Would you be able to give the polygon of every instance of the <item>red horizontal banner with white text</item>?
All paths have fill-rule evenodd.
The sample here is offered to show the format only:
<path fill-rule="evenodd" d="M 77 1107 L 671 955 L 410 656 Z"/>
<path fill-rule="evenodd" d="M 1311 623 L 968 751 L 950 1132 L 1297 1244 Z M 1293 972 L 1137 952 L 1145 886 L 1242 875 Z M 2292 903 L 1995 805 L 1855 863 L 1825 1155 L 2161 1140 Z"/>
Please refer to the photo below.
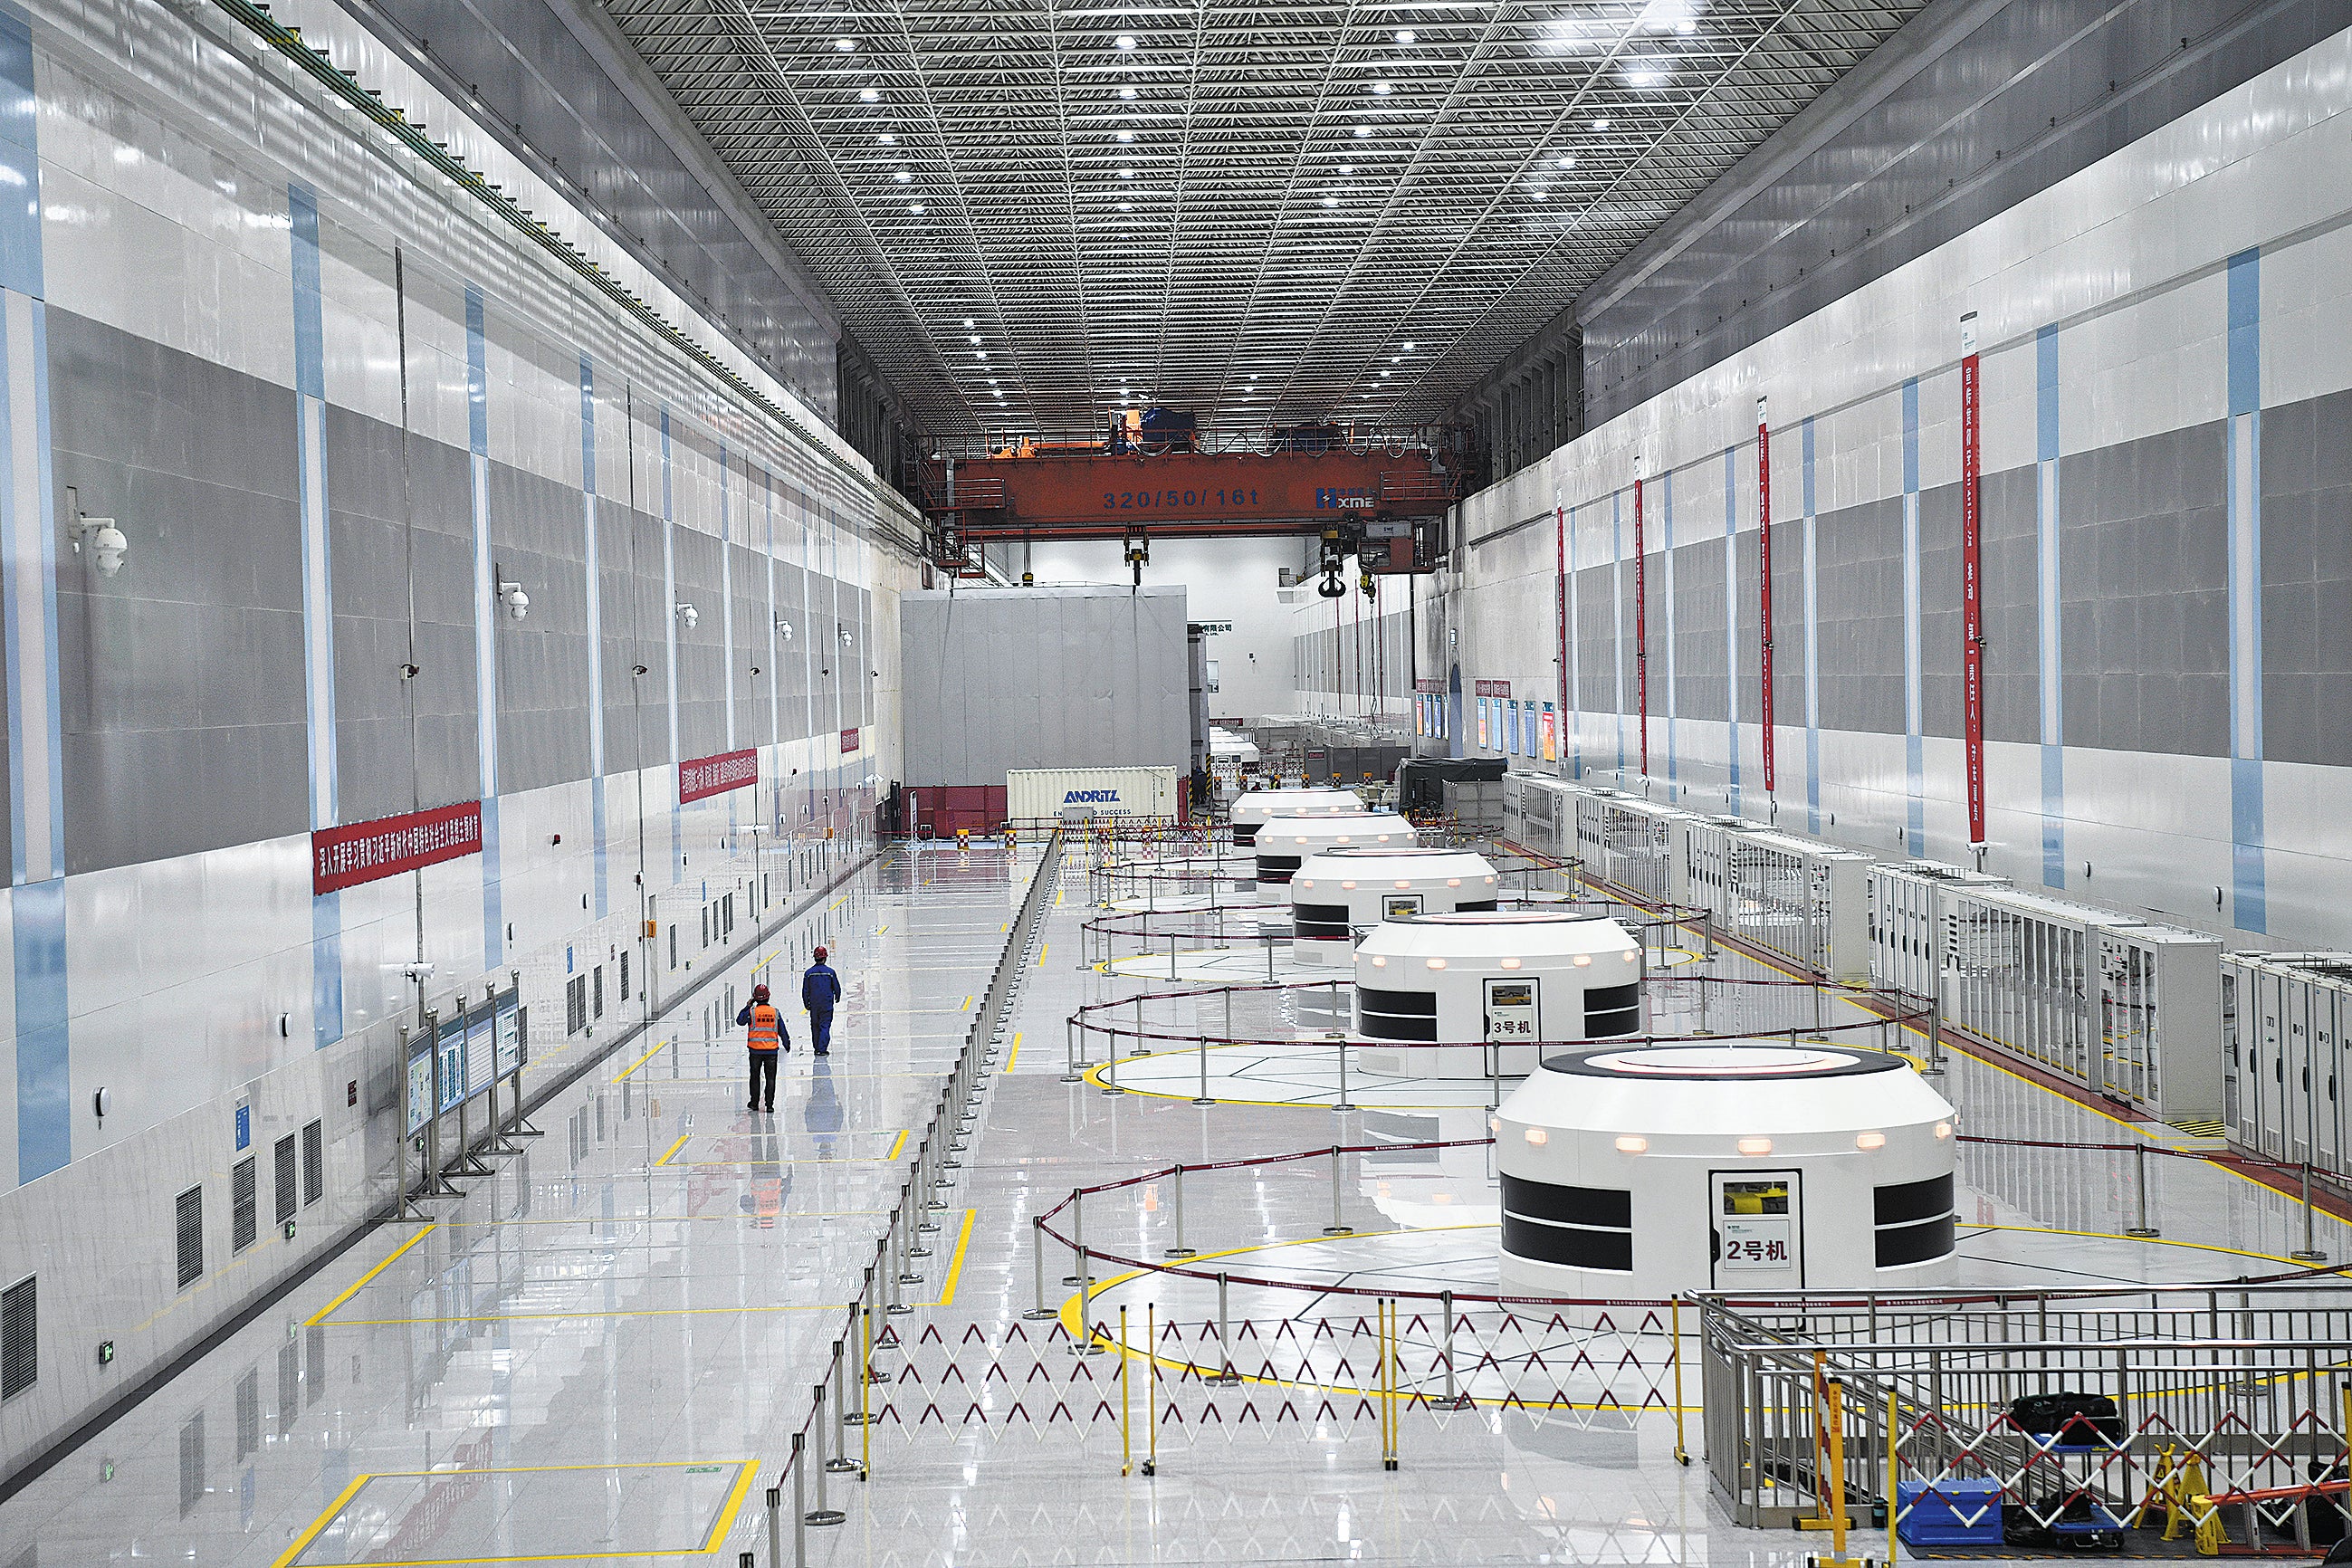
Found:
<path fill-rule="evenodd" d="M 678 765 L 678 801 L 688 803 L 756 784 L 759 778 L 758 752 L 748 749 L 682 762 Z"/>
<path fill-rule="evenodd" d="M 319 895 L 375 880 L 480 852 L 483 845 L 480 802 L 473 801 L 362 823 L 316 830 L 312 834 L 314 894 Z"/>
<path fill-rule="evenodd" d="M 1478 679 L 1474 682 L 1474 692 L 1475 696 L 1507 698 L 1511 695 L 1511 685 L 1507 679 Z"/>

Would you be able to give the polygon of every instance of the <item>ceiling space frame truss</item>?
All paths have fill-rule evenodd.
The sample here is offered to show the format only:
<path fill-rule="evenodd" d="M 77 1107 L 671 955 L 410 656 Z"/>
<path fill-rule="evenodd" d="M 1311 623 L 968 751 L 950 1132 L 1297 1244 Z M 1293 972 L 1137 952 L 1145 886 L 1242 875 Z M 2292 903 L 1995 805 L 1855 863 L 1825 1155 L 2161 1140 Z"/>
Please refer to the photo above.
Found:
<path fill-rule="evenodd" d="M 1651 231 L 1885 40 L 1925 0 L 605 0 L 611 14 L 815 275 L 885 380 L 934 434 L 1087 433 L 1122 404 L 1187 407 L 1226 437 L 1317 417 L 1395 430 L 1431 421 Z"/>

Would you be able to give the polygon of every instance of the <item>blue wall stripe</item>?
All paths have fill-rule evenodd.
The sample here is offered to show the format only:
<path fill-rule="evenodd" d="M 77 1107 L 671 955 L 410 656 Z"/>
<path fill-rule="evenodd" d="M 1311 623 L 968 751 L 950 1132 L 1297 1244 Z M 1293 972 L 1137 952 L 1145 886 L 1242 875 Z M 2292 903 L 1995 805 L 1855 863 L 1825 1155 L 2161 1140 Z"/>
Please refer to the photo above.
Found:
<path fill-rule="evenodd" d="M 1625 629 L 1625 602 L 1622 489 L 1611 492 L 1612 567 L 1612 605 L 1614 636 L 1614 682 L 1615 772 L 1622 784 L 1627 762 L 1626 718 L 1630 710 L 1627 685 Z"/>
<path fill-rule="evenodd" d="M 2061 529 L 2060 377 L 2058 329 L 2046 325 L 2036 333 L 2037 568 L 2042 882 L 2046 887 L 2062 889 L 2066 886 L 2063 771 L 2063 665 Z"/>
<path fill-rule="evenodd" d="M 299 499 L 302 528 L 307 752 L 312 829 L 332 826 L 339 821 L 333 577 L 325 439 L 324 339 L 319 216 L 314 195 L 298 184 L 289 187 Z M 312 899 L 312 1025 L 315 1047 L 324 1048 L 343 1035 L 343 989 L 340 894 L 331 892 Z"/>
<path fill-rule="evenodd" d="M 18 1183 L 28 1183 L 65 1166 L 71 1158 L 71 1089 L 64 878 L 16 886 L 11 895 L 16 1028 Z"/>
<path fill-rule="evenodd" d="M 1738 526 L 1735 464 L 1737 448 L 1727 448 L 1723 454 L 1724 496 L 1725 593 L 1727 683 L 1728 747 L 1728 810 L 1736 816 L 1741 812 L 1740 659 L 1739 656 Z"/>
<path fill-rule="evenodd" d="M 1675 648 L 1676 599 L 1674 567 L 1675 531 L 1674 474 L 1670 468 L 1660 477 L 1662 614 L 1664 622 L 1662 695 L 1664 711 L 1664 742 L 1668 803 L 1679 800 L 1676 742 Z"/>
<path fill-rule="evenodd" d="M 2233 921 L 2238 927 L 2254 932 L 2267 932 L 2263 755 L 2261 463 L 2260 252 L 2252 248 L 2231 258 L 2228 266 L 2228 483 L 2231 721 L 2231 789 Z"/>
<path fill-rule="evenodd" d="M 37 299 L 45 296 L 39 207 L 40 195 L 37 152 L 37 103 L 35 92 L 33 47 L 28 18 L 17 6 L 0 0 L 0 189 L 17 194 L 0 196 L 0 287 Z"/>
<path fill-rule="evenodd" d="M 682 879 L 684 859 L 682 806 L 677 798 L 677 765 L 681 760 L 678 703 L 678 621 L 674 534 L 674 485 L 672 434 L 669 410 L 665 406 L 659 411 L 660 477 L 663 557 L 666 705 L 669 760 L 672 775 L 670 786 L 672 844 L 667 881 L 674 886 Z"/>
<path fill-rule="evenodd" d="M 732 575 L 732 547 L 730 493 L 730 462 L 726 444 L 722 440 L 719 448 L 719 487 L 721 584 L 719 613 L 721 624 L 725 734 L 727 750 L 737 750 L 736 657 Z M 730 807 L 736 792 L 728 792 Z"/>
<path fill-rule="evenodd" d="M 468 407 L 474 556 L 475 634 L 480 803 L 483 825 L 481 864 L 485 968 L 495 969 L 503 963 L 502 873 L 497 831 L 497 796 L 499 788 L 496 622 L 490 527 L 488 514 L 488 456 L 486 296 L 478 285 L 466 287 Z"/>
<path fill-rule="evenodd" d="M 592 357 L 584 352 L 579 357 L 583 472 L 583 551 L 589 681 L 589 741 L 593 868 L 593 912 L 599 920 L 609 915 L 609 829 L 605 787 L 605 752 L 600 552 L 593 366 Z"/>
<path fill-rule="evenodd" d="M 1818 835 L 1822 827 L 1819 711 L 1819 617 L 1815 425 L 1810 415 L 1801 425 L 1801 483 L 1802 506 L 1804 707 L 1808 832 Z"/>
<path fill-rule="evenodd" d="M 1924 727 L 1921 647 L 1922 590 L 1920 534 L 1919 384 L 1916 377 L 1904 381 L 1901 396 L 1904 471 L 1904 489 L 1901 521 L 1904 597 L 1904 659 L 1907 809 L 1905 847 L 1912 857 L 1927 853 L 1924 828 Z"/>
<path fill-rule="evenodd" d="M 1578 546 L 1579 508 L 1570 508 L 1568 520 L 1567 541 L 1570 680 L 1568 710 L 1559 715 L 1559 731 L 1563 744 L 1573 748 L 1569 757 L 1570 776 L 1580 780 L 1584 773 L 1581 720 L 1581 637 L 1580 592 L 1578 577 L 1580 553 Z"/>
<path fill-rule="evenodd" d="M 0 366 L 5 366 L 5 395 L 0 395 L 0 632 L 8 663 L 6 700 L 11 789 L 12 940 L 16 1017 L 17 1180 L 27 1183 L 62 1167 L 71 1159 L 71 1068 L 67 956 L 58 630 L 56 506 L 52 470 L 34 62 L 29 21 L 15 5 L 0 4 Z"/>

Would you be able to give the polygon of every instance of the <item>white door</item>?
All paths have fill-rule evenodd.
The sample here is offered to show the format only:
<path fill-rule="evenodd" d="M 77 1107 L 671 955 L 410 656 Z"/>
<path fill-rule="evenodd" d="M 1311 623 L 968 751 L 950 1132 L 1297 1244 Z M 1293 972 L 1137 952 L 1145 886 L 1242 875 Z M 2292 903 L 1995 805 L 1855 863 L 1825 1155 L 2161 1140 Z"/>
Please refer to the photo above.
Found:
<path fill-rule="evenodd" d="M 1710 1172 L 1709 1193 L 1714 1286 L 1727 1290 L 1765 1290 L 1802 1288 L 1804 1282 L 1800 1172 L 1740 1170 Z"/>
<path fill-rule="evenodd" d="M 1485 1015 L 1485 1038 L 1490 1042 L 1531 1044 L 1542 1038 L 1538 1025 L 1538 983 L 1535 979 L 1507 980 L 1489 977 L 1484 980 Z"/>

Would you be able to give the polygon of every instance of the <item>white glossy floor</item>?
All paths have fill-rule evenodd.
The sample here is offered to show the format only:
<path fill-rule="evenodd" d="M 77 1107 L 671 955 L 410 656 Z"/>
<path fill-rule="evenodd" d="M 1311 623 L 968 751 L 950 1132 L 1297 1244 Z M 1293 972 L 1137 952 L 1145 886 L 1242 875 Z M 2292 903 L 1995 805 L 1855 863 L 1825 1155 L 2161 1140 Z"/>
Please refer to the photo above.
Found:
<path fill-rule="evenodd" d="M 1495 1194 L 1485 1148 L 1372 1153 L 1317 1159 L 1193 1176 L 1181 1197 L 1162 1179 L 1087 1200 L 1089 1245 L 1143 1261 L 1190 1247 L 1188 1278 L 1097 1264 L 1093 1321 L 1127 1323 L 1133 1356 L 1070 1354 L 1076 1291 L 1066 1250 L 1046 1255 L 1042 1300 L 1030 1218 L 1076 1189 L 1195 1163 L 1329 1147 L 1482 1136 L 1486 1084 L 1355 1080 L 1337 1114 L 1335 1066 L 1318 1046 L 1213 1050 L 1206 1107 L 1192 1052 L 1121 1060 L 1114 1096 L 1100 1073 L 1066 1083 L 1066 1019 L 1078 1005 L 1168 987 L 1078 963 L 1086 873 L 1065 869 L 961 1172 L 866 1395 L 877 1424 L 842 1434 L 873 1472 L 829 1487 L 847 1522 L 806 1532 L 808 1561 L 829 1565 L 1370 1562 L 1801 1563 L 1811 1538 L 1734 1529 L 1710 1501 L 1706 1469 L 1675 1463 L 1678 1404 L 1696 1449 L 1696 1383 L 1676 1391 L 1671 1334 L 1652 1310 L 1557 1325 L 1473 1310 L 1452 1348 L 1460 1392 L 1488 1398 L 1544 1373 L 1561 1397 L 1541 1411 L 1410 1407 L 1396 1426 L 1398 1469 L 1382 1469 L 1364 1324 L 1379 1290 L 1492 1288 Z M 790 1056 L 774 1118 L 743 1111 L 739 1040 L 708 1037 L 699 997 L 651 1047 L 620 1054 L 536 1114 L 548 1135 L 421 1226 L 383 1228 L 0 1509 L 0 1563 L 16 1568 L 155 1558 L 216 1565 L 480 1563 L 767 1564 L 763 1490 L 777 1476 L 911 1153 L 904 1136 L 928 1110 L 1002 946 L 1034 854 L 926 846 L 892 850 L 827 913 L 849 994 L 828 1062 Z M 2300 1240 L 2299 1210 L 2283 1195 L 2216 1167 L 2152 1161 L 2158 1240 L 2128 1240 L 2129 1157 L 1976 1145 L 1964 1151 L 1967 1278 L 1999 1286 L 2220 1279 L 2279 1270 Z M 1946 1081 L 1970 1132 L 2120 1142 L 2141 1133 L 1991 1066 L 1955 1057 Z M 1421 1311 L 1400 1323 L 1400 1354 L 1424 1394 L 1439 1392 L 1442 1334 Z M 1209 992 L 1147 1004 L 1150 1026 L 1224 1031 L 1223 997 Z M 1234 1031 L 1281 1039 L 1298 1027 L 1294 998 L 1265 992 L 1236 1003 Z M 1240 1384 L 1217 1388 L 1217 1271 L 1245 1277 L 1223 1303 Z M 2323 1217 L 2317 1243 L 2340 1258 L 2352 1235 Z"/>

